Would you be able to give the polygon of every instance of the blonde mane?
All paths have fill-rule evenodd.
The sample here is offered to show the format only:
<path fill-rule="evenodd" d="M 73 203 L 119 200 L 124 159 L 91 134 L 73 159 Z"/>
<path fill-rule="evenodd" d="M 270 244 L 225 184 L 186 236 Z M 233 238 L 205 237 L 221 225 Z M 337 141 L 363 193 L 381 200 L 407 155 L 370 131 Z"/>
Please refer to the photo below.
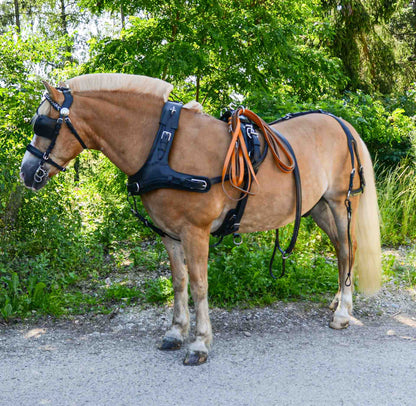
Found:
<path fill-rule="evenodd" d="M 114 73 L 97 73 L 95 74 L 87 74 L 72 78 L 60 83 L 59 86 L 64 87 L 69 87 L 72 92 L 95 91 L 110 91 L 114 90 L 121 91 L 127 91 L 140 94 L 150 94 L 162 98 L 164 102 L 167 102 L 170 94 L 174 86 L 163 80 L 145 76 L 128 74 Z M 194 100 L 182 106 L 184 108 L 199 113 L 203 113 L 203 106 Z M 49 104 L 39 106 L 39 114 L 46 114 L 49 110 Z"/>
<path fill-rule="evenodd" d="M 72 91 L 77 92 L 97 90 L 117 90 L 128 91 L 138 93 L 152 94 L 163 99 L 166 102 L 173 87 L 170 83 L 164 81 L 159 79 L 143 76 L 126 74 L 112 73 L 98 73 L 96 74 L 89 74 L 76 77 L 68 80 L 65 83 Z"/>

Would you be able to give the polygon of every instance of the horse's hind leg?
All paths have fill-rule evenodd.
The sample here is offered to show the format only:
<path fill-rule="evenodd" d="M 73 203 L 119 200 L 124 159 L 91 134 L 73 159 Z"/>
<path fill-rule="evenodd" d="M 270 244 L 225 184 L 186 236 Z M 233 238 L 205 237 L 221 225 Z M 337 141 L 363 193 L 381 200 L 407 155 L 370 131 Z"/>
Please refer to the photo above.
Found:
<path fill-rule="evenodd" d="M 184 339 L 188 336 L 189 324 L 188 297 L 188 272 L 181 242 L 176 241 L 166 236 L 163 241 L 169 255 L 172 275 L 172 281 L 174 292 L 174 303 L 172 324 L 170 328 L 163 337 L 162 342 L 159 348 L 162 350 L 176 350 L 182 347 Z"/>
<path fill-rule="evenodd" d="M 328 235 L 337 252 L 337 259 L 338 257 L 338 251 L 339 243 L 337 227 L 335 221 L 333 214 L 329 205 L 323 197 L 314 207 L 311 211 L 311 216 L 319 227 Z M 340 292 L 340 286 L 338 291 L 333 300 L 329 306 L 331 310 L 335 311 L 337 307 L 339 302 Z"/>
<path fill-rule="evenodd" d="M 352 301 L 352 274 L 348 276 L 350 258 L 349 257 L 348 227 L 347 212 L 343 201 L 326 200 L 323 198 L 314 208 L 311 212 L 312 217 L 316 222 L 328 235 L 336 250 L 338 260 L 339 280 L 339 289 L 330 307 L 334 312 L 333 318 L 329 326 L 336 329 L 346 328 L 349 324 L 353 304 Z M 355 245 L 353 221 L 351 221 L 351 236 L 353 243 L 352 262 L 354 258 Z M 353 202 L 353 212 L 354 214 L 357 203 Z"/>

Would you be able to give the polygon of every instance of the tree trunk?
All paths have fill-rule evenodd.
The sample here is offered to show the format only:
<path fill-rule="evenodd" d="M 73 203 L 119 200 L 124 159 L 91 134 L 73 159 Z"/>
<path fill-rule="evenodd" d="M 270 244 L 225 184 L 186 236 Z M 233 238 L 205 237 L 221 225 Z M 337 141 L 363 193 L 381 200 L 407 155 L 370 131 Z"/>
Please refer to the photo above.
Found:
<path fill-rule="evenodd" d="M 196 94 L 195 99 L 198 103 L 199 102 L 200 94 L 200 76 L 198 75 L 196 79 Z"/>
<path fill-rule="evenodd" d="M 65 36 L 66 35 L 68 34 L 67 23 L 67 18 L 65 10 L 65 0 L 61 0 L 61 24 L 62 32 Z"/>
<path fill-rule="evenodd" d="M 17 32 L 19 33 L 21 32 L 20 17 L 19 4 L 18 0 L 14 0 L 15 16 L 15 20 Z"/>
<path fill-rule="evenodd" d="M 121 19 L 121 24 L 123 31 L 125 28 L 125 16 L 124 11 L 122 6 L 120 7 Z"/>

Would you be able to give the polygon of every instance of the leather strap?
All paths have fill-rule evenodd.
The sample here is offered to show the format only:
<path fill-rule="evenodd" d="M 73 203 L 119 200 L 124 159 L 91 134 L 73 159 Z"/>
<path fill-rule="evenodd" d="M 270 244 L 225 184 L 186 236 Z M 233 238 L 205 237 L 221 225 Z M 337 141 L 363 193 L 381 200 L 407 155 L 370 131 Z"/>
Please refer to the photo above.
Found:
<path fill-rule="evenodd" d="M 263 134 L 266 142 L 272 154 L 274 160 L 277 166 L 282 172 L 287 173 L 293 172 L 295 168 L 295 160 L 293 154 L 287 146 L 287 143 L 282 140 L 281 134 L 274 130 L 263 120 L 250 110 L 240 107 L 232 113 L 229 119 L 230 132 L 232 136 L 230 144 L 224 163 L 222 174 L 222 182 L 225 193 L 231 198 L 225 190 L 224 186 L 227 174 L 229 177 L 230 183 L 233 188 L 243 193 L 238 200 L 242 198 L 246 195 L 254 195 L 255 193 L 251 191 L 252 182 L 258 183 L 255 172 L 250 160 L 244 138 L 241 131 L 241 127 L 240 116 L 245 116 L 255 124 Z M 286 163 L 280 158 L 279 151 L 281 151 L 286 158 L 288 163 Z M 247 176 L 246 186 L 242 187 L 244 181 Z"/>

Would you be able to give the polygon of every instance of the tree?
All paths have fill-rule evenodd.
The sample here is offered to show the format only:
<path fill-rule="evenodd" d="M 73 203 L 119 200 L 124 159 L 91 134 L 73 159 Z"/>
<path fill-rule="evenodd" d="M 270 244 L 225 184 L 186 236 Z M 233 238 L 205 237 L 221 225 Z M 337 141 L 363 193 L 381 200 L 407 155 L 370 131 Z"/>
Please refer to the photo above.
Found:
<path fill-rule="evenodd" d="M 388 93 L 394 90 L 403 90 L 410 83 L 403 80 L 403 70 L 401 64 L 401 54 L 403 50 L 403 44 L 398 43 L 392 34 L 390 20 L 397 21 L 397 15 L 401 15 L 403 9 L 408 8 L 407 0 L 393 0 L 387 1 L 373 0 L 369 1 L 359 0 L 322 0 L 323 7 L 330 16 L 335 32 L 334 39 L 329 45 L 334 55 L 342 59 L 344 68 L 350 80 L 348 88 L 351 90 L 362 89 L 369 92 L 376 90 L 382 93 Z"/>
<path fill-rule="evenodd" d="M 416 78 L 416 1 L 413 0 L 399 9 L 397 13 L 391 18 L 389 26 L 393 35 L 401 45 L 398 63 L 399 63 L 404 79 L 403 87 L 407 87 L 410 83 L 415 82 Z"/>
<path fill-rule="evenodd" d="M 93 58 L 88 64 L 87 71 L 114 71 L 141 74 L 158 77 L 175 83 L 180 89 L 180 96 L 186 99 L 194 98 L 214 108 L 228 104 L 236 94 L 245 95 L 251 92 L 267 92 L 277 87 L 287 89 L 303 97 L 315 97 L 328 88 L 337 88 L 345 82 L 337 58 L 332 58 L 321 45 L 325 36 L 331 36 L 331 32 L 324 20 L 316 24 L 320 8 L 316 1 L 306 2 L 285 0 L 277 2 L 269 0 L 236 1 L 232 0 L 177 1 L 173 2 L 155 1 L 112 2 L 83 0 L 83 4 L 94 10 L 117 10 L 122 6 L 131 15 L 129 26 L 118 38 L 106 38 L 94 44 L 92 52 Z M 308 34 L 313 38 L 321 37 L 322 41 L 308 42 Z"/>

